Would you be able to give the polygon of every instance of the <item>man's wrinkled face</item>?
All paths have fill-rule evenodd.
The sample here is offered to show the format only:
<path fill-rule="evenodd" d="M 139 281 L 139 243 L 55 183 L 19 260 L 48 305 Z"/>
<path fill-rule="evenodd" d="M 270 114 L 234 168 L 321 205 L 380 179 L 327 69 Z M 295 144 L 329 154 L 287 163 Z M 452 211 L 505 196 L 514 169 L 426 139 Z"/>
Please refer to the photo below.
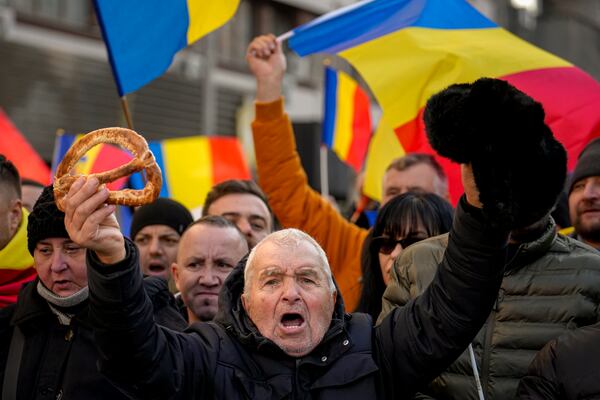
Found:
<path fill-rule="evenodd" d="M 273 230 L 272 222 L 272 218 L 268 208 L 260 198 L 252 194 L 243 193 L 239 194 L 235 193 L 226 195 L 219 198 L 212 203 L 207 211 L 206 215 L 217 215 L 222 216 L 236 225 L 245 236 L 250 248 L 252 248 Z"/>
<path fill-rule="evenodd" d="M 42 283 L 51 291 L 55 294 L 62 297 L 66 297 L 76 293 L 87 286 L 87 272 L 85 260 L 86 250 L 69 239 L 63 238 L 48 238 L 39 241 L 34 249 L 33 255 L 35 268 Z"/>
<path fill-rule="evenodd" d="M 188 319 L 190 323 L 198 321 L 211 321 L 215 316 L 218 309 L 218 295 L 226 278 L 239 261 L 245 256 L 248 251 L 247 243 L 240 233 L 233 227 L 220 227 L 203 224 L 197 224 L 190 227 L 184 234 L 181 240 L 177 260 L 172 267 L 172 271 L 176 286 L 180 292 L 184 303 L 188 309 Z"/>
<path fill-rule="evenodd" d="M 271 241 L 267 241 L 258 248 L 251 269 L 247 272 L 248 280 L 245 292 L 242 296 L 243 305 L 248 315 L 263 336 L 271 340 L 290 356 L 301 357 L 311 352 L 322 340 L 331 322 L 335 303 L 336 293 L 331 288 L 321 260 L 315 247 L 308 242 L 302 240 L 298 246 L 282 246 Z"/>
<path fill-rule="evenodd" d="M 576 231 L 580 237 L 594 246 L 600 245 L 600 176 L 592 176 L 580 180 L 573 185 L 569 198 L 569 209 L 571 221 Z"/>
<path fill-rule="evenodd" d="M 385 173 L 383 178 L 381 206 L 385 205 L 389 200 L 398 195 L 417 189 L 436 194 L 444 198 L 448 198 L 448 195 L 446 186 L 437 174 L 433 167 L 424 163 L 418 163 L 402 171 L 397 170 L 392 168 Z"/>
<path fill-rule="evenodd" d="M 143 274 L 151 276 L 159 276 L 168 280 L 170 277 L 170 267 L 176 260 L 180 235 L 172 228 L 166 225 L 148 225 L 141 229 L 135 236 L 134 241 L 139 250 L 140 264 Z"/>

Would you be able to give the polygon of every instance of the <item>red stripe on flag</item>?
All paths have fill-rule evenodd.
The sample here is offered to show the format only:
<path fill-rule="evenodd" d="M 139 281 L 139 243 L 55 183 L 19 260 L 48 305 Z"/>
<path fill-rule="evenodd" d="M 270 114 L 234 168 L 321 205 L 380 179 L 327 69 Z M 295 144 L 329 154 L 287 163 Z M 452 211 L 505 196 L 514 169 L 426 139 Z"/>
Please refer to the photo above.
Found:
<path fill-rule="evenodd" d="M 21 177 L 31 179 L 44 184 L 50 184 L 50 169 L 34 149 L 11 122 L 0 108 L 0 154 L 2 154 L 15 165 Z"/>
<path fill-rule="evenodd" d="M 446 158 L 439 156 L 431 147 L 425 133 L 423 119 L 423 109 L 421 109 L 417 118 L 395 129 L 396 135 L 403 147 L 406 153 L 419 153 L 432 154 L 443 168 L 448 180 L 448 186 L 451 203 L 456 205 L 463 192 L 463 189 L 459 165 Z"/>
<path fill-rule="evenodd" d="M 361 170 L 368 147 L 371 134 L 370 101 L 368 96 L 363 89 L 357 86 L 354 95 L 353 104 L 354 102 L 353 120 L 352 124 L 353 134 L 349 150 L 345 162 L 352 166 L 357 173 Z"/>
<path fill-rule="evenodd" d="M 15 303 L 22 285 L 35 279 L 37 272 L 35 268 L 31 267 L 23 270 L 0 269 L 1 273 L 0 294 L 0 308 L 4 308 L 8 305 Z"/>
<path fill-rule="evenodd" d="M 237 138 L 229 137 L 210 137 L 209 140 L 212 157 L 213 184 L 217 184 L 230 179 L 250 179 L 251 177 L 247 164 L 243 155 L 241 146 Z"/>
<path fill-rule="evenodd" d="M 546 122 L 551 128 L 555 136 L 563 145 L 567 151 L 569 157 L 568 168 L 572 169 L 575 165 L 579 154 L 585 145 L 592 139 L 600 136 L 600 84 L 584 72 L 574 67 L 564 67 L 533 70 L 509 75 L 499 78 L 506 80 L 535 99 L 543 104 L 546 115 Z M 429 144 L 425 133 L 423 121 L 423 109 L 421 109 L 416 119 L 394 129 L 396 135 L 407 153 L 417 152 L 421 153 L 434 154 L 447 174 L 451 200 L 455 205 L 463 191 L 459 165 L 441 157 L 437 156 Z"/>
<path fill-rule="evenodd" d="M 107 171 L 113 169 L 129 162 L 133 157 L 127 152 L 115 146 L 106 144 L 101 147 L 91 168 L 90 173 L 97 173 Z M 107 186 L 110 190 L 118 190 L 124 187 L 127 182 L 128 177 L 124 177 L 116 180 L 116 181 L 108 183 Z"/>
<path fill-rule="evenodd" d="M 568 154 L 568 167 L 571 171 L 576 163 L 578 155 L 589 141 L 596 137 L 600 136 L 600 84 L 586 73 L 575 67 L 565 67 L 534 70 L 509 75 L 502 78 L 543 104 L 546 115 L 545 121 L 551 128 L 555 136 L 563 145 L 566 149 Z"/>

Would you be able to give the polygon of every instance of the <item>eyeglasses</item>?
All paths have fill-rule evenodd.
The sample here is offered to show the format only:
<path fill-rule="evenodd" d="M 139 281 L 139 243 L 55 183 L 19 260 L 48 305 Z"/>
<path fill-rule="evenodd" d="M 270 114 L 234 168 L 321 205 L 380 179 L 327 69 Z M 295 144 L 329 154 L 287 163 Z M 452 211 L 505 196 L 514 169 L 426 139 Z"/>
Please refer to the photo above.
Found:
<path fill-rule="evenodd" d="M 395 240 L 393 238 L 384 236 L 380 236 L 372 239 L 371 244 L 371 248 L 376 252 L 386 255 L 392 254 L 398 243 L 401 247 L 403 249 L 426 238 L 418 236 L 407 236 L 406 238 Z"/>

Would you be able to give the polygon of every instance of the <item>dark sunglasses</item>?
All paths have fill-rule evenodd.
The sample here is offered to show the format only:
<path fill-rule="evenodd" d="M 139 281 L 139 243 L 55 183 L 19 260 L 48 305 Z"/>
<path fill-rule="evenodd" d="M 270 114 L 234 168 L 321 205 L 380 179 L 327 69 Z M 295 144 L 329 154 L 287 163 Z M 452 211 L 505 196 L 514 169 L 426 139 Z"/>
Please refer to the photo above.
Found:
<path fill-rule="evenodd" d="M 392 239 L 391 237 L 380 236 L 372 239 L 371 246 L 374 251 L 387 255 L 391 254 L 394 250 L 398 243 L 401 247 L 403 249 L 414 243 L 421 241 L 426 238 L 415 236 L 409 236 L 405 238 L 397 240 Z"/>

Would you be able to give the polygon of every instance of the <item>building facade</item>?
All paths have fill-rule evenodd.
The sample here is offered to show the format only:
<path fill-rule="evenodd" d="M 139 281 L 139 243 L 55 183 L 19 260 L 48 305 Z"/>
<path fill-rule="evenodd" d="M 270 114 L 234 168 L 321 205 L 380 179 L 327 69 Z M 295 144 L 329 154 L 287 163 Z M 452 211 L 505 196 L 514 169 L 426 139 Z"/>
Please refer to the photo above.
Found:
<path fill-rule="evenodd" d="M 0 0 L 0 105 L 43 158 L 51 160 L 56 130 L 79 133 L 107 126 L 126 126 L 91 1 L 73 0 Z M 270 32 L 281 34 L 326 12 L 354 2 L 350 0 L 242 0 L 234 19 L 217 31 L 179 53 L 169 71 L 163 76 L 127 97 L 133 117 L 134 128 L 150 140 L 200 134 L 239 135 L 251 158 L 252 152 L 249 127 L 253 112 L 254 82 L 247 70 L 244 59 L 246 46 L 255 35 Z M 563 57 L 600 79 L 600 1 L 591 0 L 471 0 L 474 5 L 496 22 L 535 44 Z M 285 86 L 286 104 L 294 122 L 302 124 L 302 129 L 318 137 L 321 119 L 323 59 L 319 57 L 300 58 L 290 53 Z M 318 186 L 318 172 L 310 173 L 315 161 L 306 161 L 311 183 Z M 317 138 L 307 147 L 319 146 Z M 332 191 L 339 197 L 338 189 Z"/>

